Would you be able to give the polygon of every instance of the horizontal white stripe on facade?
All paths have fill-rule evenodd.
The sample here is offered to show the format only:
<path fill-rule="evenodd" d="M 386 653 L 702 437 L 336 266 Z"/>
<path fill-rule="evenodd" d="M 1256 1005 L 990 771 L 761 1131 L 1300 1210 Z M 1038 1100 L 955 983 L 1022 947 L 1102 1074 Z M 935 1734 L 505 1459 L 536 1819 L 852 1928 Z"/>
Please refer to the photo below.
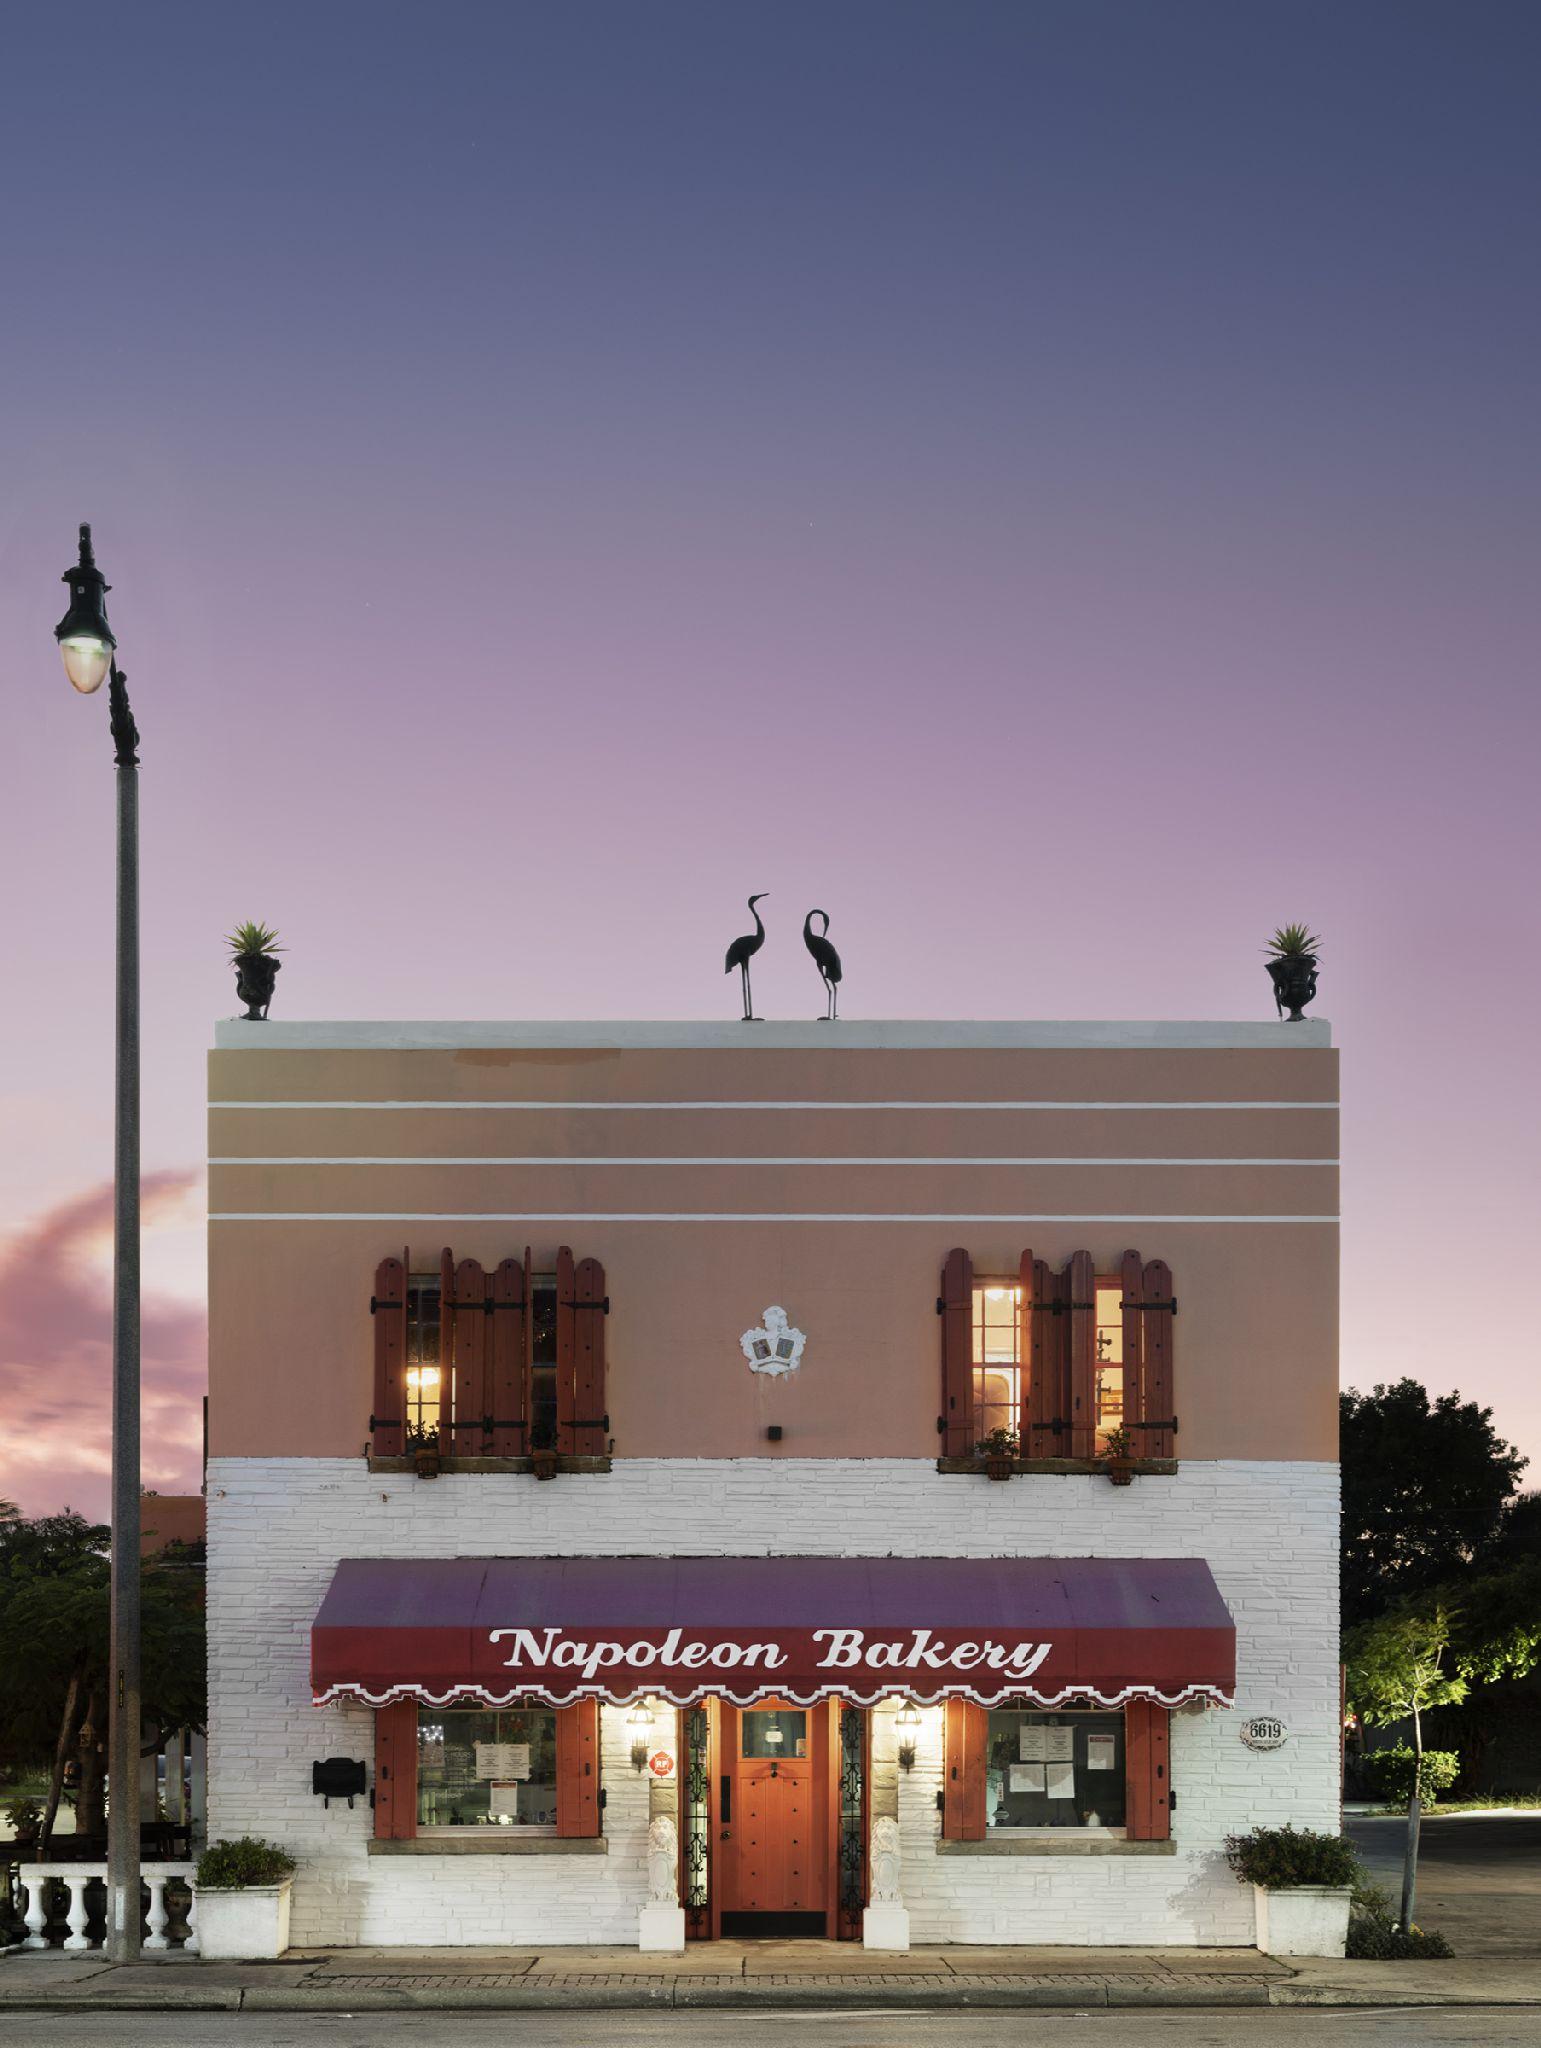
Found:
<path fill-rule="evenodd" d="M 374 1212 L 332 1211 L 210 1212 L 208 1221 L 312 1221 L 557 1223 L 571 1221 L 623 1223 L 768 1223 L 791 1222 L 830 1224 L 946 1223 L 991 1224 L 1056 1223 L 1303 1224 L 1337 1224 L 1339 1217 L 1334 1211 L 1311 1214 L 1208 1214 L 1095 1212 L 1077 1213 L 993 1214 L 950 1212 L 607 1212 L 584 1210 L 553 1212 L 411 1212 L 394 1210 Z"/>
<path fill-rule="evenodd" d="M 541 1111 L 545 1110 L 598 1111 L 807 1110 L 859 1111 L 864 1110 L 1093 1111 L 1110 1110 L 1338 1110 L 1338 1100 L 1097 1101 L 938 1099 L 868 1100 L 790 1100 L 748 1099 L 614 1101 L 596 1100 L 497 1100 L 374 1099 L 210 1100 L 210 1110 L 376 1110 Z"/>
<path fill-rule="evenodd" d="M 1209 1167 L 1338 1166 L 1337 1157 L 1224 1158 L 1216 1157 L 1173 1158 L 1146 1157 L 923 1155 L 860 1156 L 682 1155 L 511 1155 L 247 1155 L 210 1157 L 210 1166 L 497 1166 L 501 1167 L 670 1166 L 765 1166 L 1068 1167 Z"/>

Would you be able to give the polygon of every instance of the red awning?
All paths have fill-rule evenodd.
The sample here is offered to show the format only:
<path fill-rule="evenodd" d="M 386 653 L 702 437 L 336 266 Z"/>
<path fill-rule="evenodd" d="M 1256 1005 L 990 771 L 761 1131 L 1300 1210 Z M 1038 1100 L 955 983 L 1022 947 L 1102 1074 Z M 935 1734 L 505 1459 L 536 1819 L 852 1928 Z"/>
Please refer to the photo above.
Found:
<path fill-rule="evenodd" d="M 621 1702 L 647 1693 L 682 1706 L 714 1694 L 741 1704 L 771 1692 L 804 1704 L 835 1695 L 867 1704 L 897 1692 L 925 1702 L 958 1695 L 983 1704 L 1022 1697 L 1050 1707 L 1080 1697 L 1111 1707 L 1137 1697 L 1172 1705 L 1196 1698 L 1231 1705 L 1235 1679 L 1235 1627 L 1205 1562 L 1192 1559 L 625 1558 L 351 1559 L 340 1563 L 312 1630 L 312 1681 L 317 1704 L 348 1698 L 376 1706 L 407 1697 L 440 1707 L 456 1699 L 500 1705 L 530 1695 L 560 1706 L 586 1696 Z"/>

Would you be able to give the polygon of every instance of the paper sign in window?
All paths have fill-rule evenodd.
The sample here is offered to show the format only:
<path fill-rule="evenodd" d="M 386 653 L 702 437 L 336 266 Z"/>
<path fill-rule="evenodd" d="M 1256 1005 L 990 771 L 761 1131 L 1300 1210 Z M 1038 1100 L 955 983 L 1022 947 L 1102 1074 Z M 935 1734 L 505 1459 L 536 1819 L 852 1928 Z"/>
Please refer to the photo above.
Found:
<path fill-rule="evenodd" d="M 1043 1756 L 1049 1762 L 1072 1762 L 1074 1755 L 1074 1728 L 1070 1726 L 1057 1726 L 1044 1729 L 1045 1745 Z"/>
<path fill-rule="evenodd" d="M 510 1821 L 518 1819 L 519 1783 L 511 1781 L 507 1782 L 492 1781 L 489 1785 L 489 1813 L 495 1820 L 506 1816 Z"/>
<path fill-rule="evenodd" d="M 476 1741 L 475 1746 L 475 1774 L 478 1779 L 494 1779 L 500 1781 L 527 1781 L 531 1774 L 531 1745 L 526 1743 L 487 1742 Z"/>
<path fill-rule="evenodd" d="M 1043 1762 L 1047 1756 L 1046 1737 L 1049 1731 L 1040 1723 L 1024 1721 L 1019 1725 L 1019 1758 L 1025 1762 Z"/>
<path fill-rule="evenodd" d="M 1074 1766 L 1070 1763 L 1051 1762 L 1045 1766 L 1047 1796 L 1051 1799 L 1073 1799 L 1075 1795 L 1075 1779 Z"/>
<path fill-rule="evenodd" d="M 1112 1770 L 1116 1763 L 1116 1739 L 1110 1735 L 1091 1734 L 1087 1739 L 1087 1769 L 1092 1770 Z"/>
<path fill-rule="evenodd" d="M 1009 1768 L 1009 1791 L 1013 1794 L 1033 1793 L 1042 1794 L 1045 1789 L 1045 1765 L 1038 1763 L 1013 1763 Z"/>

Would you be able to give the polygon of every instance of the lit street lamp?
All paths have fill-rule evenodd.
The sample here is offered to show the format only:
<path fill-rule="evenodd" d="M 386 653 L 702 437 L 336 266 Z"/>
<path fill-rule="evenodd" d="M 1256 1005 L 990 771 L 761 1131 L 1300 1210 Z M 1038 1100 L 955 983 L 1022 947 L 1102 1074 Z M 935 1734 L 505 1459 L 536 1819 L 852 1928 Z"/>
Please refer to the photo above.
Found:
<path fill-rule="evenodd" d="M 79 563 L 63 575 L 70 589 L 70 606 L 55 630 L 69 681 L 81 694 L 92 694 L 109 679 L 109 719 L 117 770 L 116 1061 L 115 1111 L 110 1672 L 109 1695 L 107 1953 L 118 1962 L 138 1958 L 141 1942 L 140 1853 L 140 1218 L 139 1179 L 138 737 L 105 608 L 107 584 L 94 562 L 89 524 L 79 529 Z"/>

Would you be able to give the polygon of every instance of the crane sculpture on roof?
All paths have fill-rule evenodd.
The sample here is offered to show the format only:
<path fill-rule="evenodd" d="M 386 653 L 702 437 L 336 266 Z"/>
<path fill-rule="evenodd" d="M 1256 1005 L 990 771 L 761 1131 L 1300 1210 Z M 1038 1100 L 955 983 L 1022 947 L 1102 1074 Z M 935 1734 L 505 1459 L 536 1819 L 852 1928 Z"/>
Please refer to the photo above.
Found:
<path fill-rule="evenodd" d="M 827 938 L 830 922 L 827 912 L 815 908 L 808 913 L 803 928 L 804 943 L 815 962 L 827 992 L 828 1006 L 823 1021 L 837 1021 L 838 988 L 842 978 L 842 965 L 839 953 Z M 823 933 L 813 932 L 812 925 L 815 918 L 823 919 Z"/>
<path fill-rule="evenodd" d="M 759 1021 L 753 1015 L 749 962 L 765 942 L 765 928 L 756 907 L 759 900 L 765 900 L 769 892 L 761 892 L 748 898 L 748 906 L 755 919 L 756 931 L 737 938 L 727 949 L 724 972 L 729 974 L 735 966 L 740 969 L 742 981 L 743 1021 Z"/>

